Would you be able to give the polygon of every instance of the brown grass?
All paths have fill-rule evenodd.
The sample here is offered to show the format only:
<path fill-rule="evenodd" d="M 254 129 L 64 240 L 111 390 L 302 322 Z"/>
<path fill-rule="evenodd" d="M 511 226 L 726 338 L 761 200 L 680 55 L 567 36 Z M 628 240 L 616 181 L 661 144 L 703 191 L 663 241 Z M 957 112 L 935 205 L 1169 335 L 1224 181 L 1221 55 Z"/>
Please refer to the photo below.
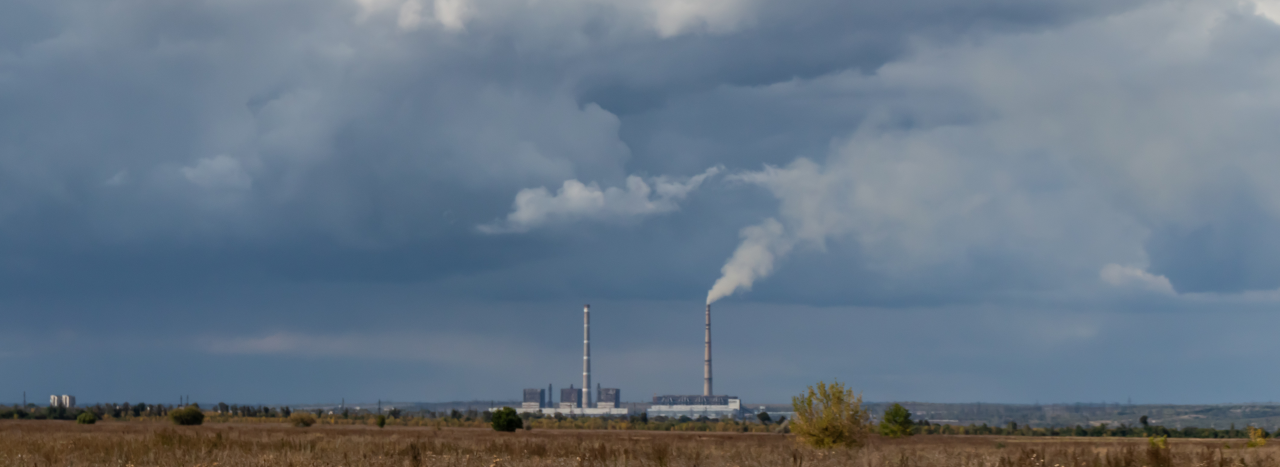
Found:
<path fill-rule="evenodd" d="M 0 421 L 0 467 L 94 465 L 127 467 L 160 466 L 412 466 L 487 467 L 507 466 L 732 467 L 774 466 L 1003 467 L 1227 467 L 1280 466 L 1280 447 L 1244 448 L 1245 440 L 1169 440 L 1170 450 L 1151 449 L 1144 438 L 1026 438 L 967 436 L 917 436 L 898 440 L 874 439 L 861 450 L 816 450 L 800 446 L 790 436 L 748 433 L 690 433 L 629 431 L 540 430 L 499 433 L 483 429 L 392 427 L 385 429 L 356 425 L 318 425 L 304 429 L 281 424 L 215 424 L 185 428 L 154 422 L 105 422 L 88 426 L 58 421 Z"/>

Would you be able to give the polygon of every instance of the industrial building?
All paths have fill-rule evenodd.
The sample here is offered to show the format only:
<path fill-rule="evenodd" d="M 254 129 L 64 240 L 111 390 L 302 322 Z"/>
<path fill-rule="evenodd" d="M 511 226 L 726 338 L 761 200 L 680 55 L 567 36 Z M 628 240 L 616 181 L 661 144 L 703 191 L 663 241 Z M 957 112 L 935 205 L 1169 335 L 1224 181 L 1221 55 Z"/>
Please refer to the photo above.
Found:
<path fill-rule="evenodd" d="M 622 406 L 620 394 L 620 389 L 614 388 L 601 388 L 597 387 L 597 408 L 616 408 Z"/>
<path fill-rule="evenodd" d="M 590 344 L 590 305 L 585 305 L 583 311 L 583 361 L 582 386 L 577 388 L 572 385 L 561 389 L 558 404 L 552 401 L 553 390 L 550 386 L 545 390 L 539 389 L 525 389 L 522 406 L 517 411 L 521 413 L 531 413 L 596 416 L 629 415 L 629 410 L 623 407 L 620 389 L 596 387 L 595 402 L 592 402 Z M 704 368 L 703 395 L 676 395 L 654 396 L 653 405 L 647 410 L 648 416 L 725 418 L 738 418 L 749 411 L 744 409 L 739 398 L 735 396 L 713 395 L 711 336 L 711 308 L 708 303 L 705 312 Z"/>
<path fill-rule="evenodd" d="M 558 413 L 567 416 L 625 416 L 630 414 L 629 410 L 621 407 L 620 389 L 614 388 L 597 388 L 596 402 L 594 407 L 584 407 L 585 399 L 584 394 L 590 392 L 571 386 L 561 389 L 559 404 L 553 402 L 548 389 L 525 389 L 523 402 L 521 407 L 515 410 L 519 413 L 541 413 L 545 415 L 554 415 Z"/>
<path fill-rule="evenodd" d="M 702 396 L 686 395 L 677 395 L 657 396 L 653 397 L 653 405 L 648 409 L 647 414 L 652 417 L 661 416 L 673 417 L 686 416 L 693 418 L 701 416 L 714 419 L 725 418 L 739 418 L 744 412 L 740 399 L 735 396 L 713 396 L 712 375 L 711 323 L 711 307 L 709 303 L 705 310 L 704 371 L 704 387 Z"/>
<path fill-rule="evenodd" d="M 521 409 L 539 409 L 545 407 L 546 390 L 534 388 L 535 389 L 525 389 L 522 405 Z"/>
<path fill-rule="evenodd" d="M 583 361 L 582 384 L 581 388 L 574 388 L 572 384 L 567 388 L 561 388 L 559 404 L 554 404 L 550 397 L 554 394 L 550 385 L 546 390 L 529 388 L 524 390 L 522 406 L 516 410 L 520 413 L 541 413 L 547 415 L 561 414 L 571 416 L 625 416 L 631 414 L 628 409 L 621 407 L 620 388 L 601 388 L 597 385 L 596 403 L 592 402 L 591 392 L 590 337 L 590 304 L 583 308 L 584 325 L 583 330 Z"/>
<path fill-rule="evenodd" d="M 581 389 L 574 389 L 571 384 L 570 387 L 561 389 L 560 402 L 556 407 L 571 408 L 583 408 L 582 393 Z"/>
<path fill-rule="evenodd" d="M 684 416 L 691 418 L 705 417 L 710 419 L 731 418 L 738 418 L 743 412 L 743 408 L 739 398 L 734 396 L 677 396 L 655 396 L 647 412 L 650 417 L 664 416 L 673 418 Z"/>

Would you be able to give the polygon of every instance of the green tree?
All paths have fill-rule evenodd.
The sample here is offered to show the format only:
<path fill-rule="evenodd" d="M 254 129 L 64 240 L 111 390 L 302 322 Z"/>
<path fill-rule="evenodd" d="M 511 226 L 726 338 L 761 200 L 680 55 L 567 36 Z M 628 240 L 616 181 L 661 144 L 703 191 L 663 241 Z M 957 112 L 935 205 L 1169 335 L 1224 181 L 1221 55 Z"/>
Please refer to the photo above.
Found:
<path fill-rule="evenodd" d="M 513 432 L 523 427 L 523 422 L 515 410 L 509 407 L 505 407 L 493 413 L 491 423 L 494 430 L 502 432 Z"/>
<path fill-rule="evenodd" d="M 796 434 L 799 441 L 818 448 L 827 448 L 836 446 L 855 447 L 860 445 L 864 442 L 868 432 L 869 414 L 861 407 L 862 400 L 860 395 L 856 395 L 842 384 L 837 382 L 828 385 L 820 381 L 816 387 L 810 386 L 806 393 L 793 397 L 792 403 L 795 414 L 790 426 L 791 431 Z"/>
<path fill-rule="evenodd" d="M 77 424 L 93 424 L 97 422 L 97 417 L 91 412 L 86 410 L 82 412 L 77 416 L 76 421 Z"/>
<path fill-rule="evenodd" d="M 383 428 L 385 426 L 387 417 L 384 415 L 380 414 L 376 416 L 376 423 L 379 428 Z"/>
<path fill-rule="evenodd" d="M 294 412 L 287 418 L 294 427 L 308 427 L 315 423 L 317 419 L 315 416 L 308 412 L 302 411 Z"/>
<path fill-rule="evenodd" d="M 896 438 L 913 435 L 913 425 L 910 412 L 900 404 L 896 403 L 886 409 L 882 422 L 879 425 L 879 431 L 881 435 L 892 438 Z"/>
<path fill-rule="evenodd" d="M 170 418 L 175 424 L 182 425 L 202 425 L 204 418 L 204 414 L 197 406 L 193 405 L 181 409 L 177 409 L 170 412 Z"/>

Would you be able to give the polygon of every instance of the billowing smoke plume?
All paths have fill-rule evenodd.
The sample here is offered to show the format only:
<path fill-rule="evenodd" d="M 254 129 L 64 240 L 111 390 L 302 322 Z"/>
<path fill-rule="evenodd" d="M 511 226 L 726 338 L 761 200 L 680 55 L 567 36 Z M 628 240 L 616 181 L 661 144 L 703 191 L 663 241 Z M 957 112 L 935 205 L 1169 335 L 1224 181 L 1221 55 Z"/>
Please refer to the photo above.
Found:
<path fill-rule="evenodd" d="M 712 303 L 735 292 L 740 289 L 749 290 L 755 281 L 768 275 L 773 271 L 775 261 L 789 252 L 795 243 L 789 238 L 783 225 L 772 217 L 759 224 L 744 228 L 739 235 L 744 239 L 721 270 L 722 275 L 714 284 L 708 294 L 707 305 Z"/>

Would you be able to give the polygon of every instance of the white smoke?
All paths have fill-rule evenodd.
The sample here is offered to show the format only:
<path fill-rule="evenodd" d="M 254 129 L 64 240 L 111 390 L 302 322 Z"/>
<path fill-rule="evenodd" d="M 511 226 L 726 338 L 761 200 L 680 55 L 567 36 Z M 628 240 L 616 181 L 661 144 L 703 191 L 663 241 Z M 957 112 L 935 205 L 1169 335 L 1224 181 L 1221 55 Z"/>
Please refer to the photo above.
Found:
<path fill-rule="evenodd" d="M 696 176 L 680 179 L 664 176 L 655 177 L 646 182 L 643 178 L 633 175 L 626 178 L 626 189 L 616 187 L 600 188 L 595 182 L 585 184 L 575 179 L 566 181 L 554 195 L 544 187 L 524 189 L 517 193 L 512 210 L 505 219 L 478 226 L 479 231 L 490 234 L 505 233 L 521 233 L 552 222 L 565 222 L 586 219 L 609 220 L 622 220 L 669 212 L 679 209 L 678 202 L 682 200 L 709 178 L 715 176 L 724 169 L 720 166 L 714 166 Z"/>
<path fill-rule="evenodd" d="M 783 225 L 772 217 L 759 224 L 744 228 L 739 235 L 744 239 L 721 270 L 722 275 L 714 284 L 708 294 L 707 301 L 708 305 L 741 289 L 749 291 L 755 281 L 768 275 L 772 272 L 775 262 L 790 251 L 796 242 L 788 236 Z"/>

